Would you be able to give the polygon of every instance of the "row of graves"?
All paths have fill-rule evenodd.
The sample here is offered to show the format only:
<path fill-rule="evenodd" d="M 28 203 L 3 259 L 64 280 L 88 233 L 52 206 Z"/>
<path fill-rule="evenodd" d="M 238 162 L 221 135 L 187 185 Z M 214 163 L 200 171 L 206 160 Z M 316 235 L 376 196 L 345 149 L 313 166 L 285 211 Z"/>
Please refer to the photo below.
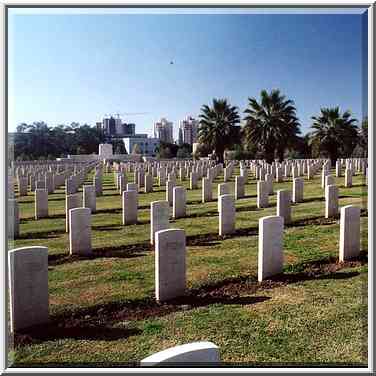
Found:
<path fill-rule="evenodd" d="M 292 192 L 287 189 L 277 190 L 276 215 L 260 218 L 258 228 L 258 282 L 282 273 L 284 261 L 283 248 L 284 226 L 291 222 L 291 204 L 303 202 L 305 176 L 308 182 L 321 173 L 321 185 L 325 193 L 325 218 L 340 218 L 339 245 L 339 260 L 343 261 L 358 256 L 360 252 L 360 208 L 353 205 L 338 207 L 338 189 L 331 174 L 330 161 L 322 159 L 311 159 L 269 163 L 264 161 L 254 160 L 239 162 L 240 175 L 235 177 L 234 183 L 228 181 L 233 177 L 237 162 L 231 161 L 224 165 L 209 161 L 179 161 L 136 163 L 132 162 L 120 163 L 99 162 L 62 164 L 54 163 L 22 163 L 13 166 L 8 175 L 8 238 L 17 238 L 20 234 L 18 203 L 14 191 L 14 186 L 18 185 L 18 197 L 34 192 L 35 208 L 35 220 L 48 217 L 48 195 L 61 186 L 65 186 L 66 231 L 69 235 L 69 249 L 71 255 L 91 256 L 92 252 L 91 217 L 96 211 L 96 197 L 103 195 L 103 172 L 113 173 L 115 186 L 122 198 L 122 222 L 123 226 L 138 223 L 138 195 L 140 191 L 152 193 L 154 177 L 159 186 L 165 188 L 165 200 L 150 202 L 150 241 L 155 251 L 155 297 L 159 303 L 183 296 L 186 292 L 186 234 L 184 229 L 170 228 L 170 210 L 172 206 L 172 218 L 184 218 L 186 214 L 186 188 L 178 185 L 178 180 L 183 181 L 189 179 L 191 190 L 198 189 L 198 181 L 202 180 L 201 189 L 202 202 L 212 202 L 213 180 L 222 174 L 225 182 L 218 184 L 218 232 L 220 236 L 234 233 L 236 212 L 235 201 L 245 196 L 245 183 L 253 176 L 257 181 L 257 208 L 268 208 L 269 196 L 274 194 L 273 182 L 282 182 L 287 178 L 292 177 Z M 41 246 L 12 249 L 8 253 L 10 292 L 11 332 L 46 323 L 49 319 L 48 269 L 48 248 Z M 156 354 L 144 361 L 145 366 L 161 362 L 198 361 L 219 361 L 218 348 L 212 343 L 201 342 L 182 346 Z M 335 168 L 336 177 L 344 176 L 344 187 L 352 187 L 352 177 L 356 174 L 363 175 L 367 184 L 368 167 L 366 159 L 338 159 Z M 83 185 L 87 177 L 94 170 L 92 185 Z M 133 183 L 127 181 L 127 172 L 133 174 Z M 234 195 L 230 194 L 230 184 L 235 184 Z M 78 191 L 82 185 L 82 193 Z"/>

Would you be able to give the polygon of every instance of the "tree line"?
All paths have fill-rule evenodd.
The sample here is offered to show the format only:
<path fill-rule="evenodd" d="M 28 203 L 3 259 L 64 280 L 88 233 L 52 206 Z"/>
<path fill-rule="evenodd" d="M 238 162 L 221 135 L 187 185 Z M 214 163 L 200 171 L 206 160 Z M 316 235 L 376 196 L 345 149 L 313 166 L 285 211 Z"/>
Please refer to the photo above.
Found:
<path fill-rule="evenodd" d="M 199 116 L 198 145 L 194 158 L 210 155 L 223 163 L 225 151 L 231 151 L 234 159 L 264 159 L 270 163 L 277 158 L 281 161 L 285 158 L 314 158 L 321 157 L 330 158 L 333 164 L 337 158 L 356 157 L 366 157 L 368 144 L 368 122 L 365 118 L 359 126 L 358 120 L 352 117 L 350 111 L 341 112 L 339 107 L 329 108 L 322 108 L 319 114 L 312 117 L 311 132 L 301 137 L 300 123 L 297 117 L 294 102 L 286 97 L 278 90 L 261 90 L 260 99 L 248 98 L 248 104 L 245 110 L 242 125 L 239 110 L 225 99 L 213 99 L 211 106 L 203 105 Z M 97 153 L 99 144 L 105 142 L 105 138 L 101 130 L 86 124 L 81 125 L 75 122 L 68 125 L 59 125 L 51 128 L 45 122 L 35 122 L 31 124 L 23 123 L 17 126 L 17 130 L 9 144 L 9 158 L 19 160 L 53 159 L 71 154 L 90 154 Z M 158 158 L 188 158 L 192 156 L 192 146 L 187 144 L 179 145 L 161 142 L 157 152 Z M 112 140 L 114 154 L 125 154 L 125 148 L 122 140 Z"/>
<path fill-rule="evenodd" d="M 104 142 L 104 137 L 100 130 L 87 124 L 80 125 L 79 123 L 74 122 L 69 125 L 59 125 L 55 127 L 50 127 L 44 122 L 35 122 L 31 124 L 23 123 L 17 126 L 17 130 L 13 136 L 13 140 L 9 143 L 9 148 L 10 156 L 14 155 L 14 159 L 21 160 L 54 159 L 58 157 L 65 157 L 69 154 L 88 154 L 97 153 L 99 144 Z"/>
<path fill-rule="evenodd" d="M 241 120 L 238 107 L 233 106 L 225 99 L 214 99 L 211 106 L 205 105 L 201 107 L 200 124 L 198 135 L 199 146 L 195 157 L 204 156 L 211 153 L 219 162 L 223 162 L 225 150 L 233 150 L 235 159 L 265 159 L 269 164 L 277 158 L 281 162 L 285 157 L 296 158 L 313 158 L 322 157 L 329 158 L 333 165 L 339 157 L 345 158 L 353 156 L 360 157 L 367 157 L 367 144 L 368 122 L 365 118 L 359 127 L 357 119 L 352 117 L 350 111 L 341 112 L 339 107 L 329 108 L 321 108 L 319 116 L 312 116 L 311 132 L 302 137 L 294 103 L 291 99 L 287 99 L 279 90 L 272 90 L 268 93 L 265 89 L 260 92 L 260 99 L 248 98 L 248 105 L 244 112 L 243 125 L 239 126 Z"/>

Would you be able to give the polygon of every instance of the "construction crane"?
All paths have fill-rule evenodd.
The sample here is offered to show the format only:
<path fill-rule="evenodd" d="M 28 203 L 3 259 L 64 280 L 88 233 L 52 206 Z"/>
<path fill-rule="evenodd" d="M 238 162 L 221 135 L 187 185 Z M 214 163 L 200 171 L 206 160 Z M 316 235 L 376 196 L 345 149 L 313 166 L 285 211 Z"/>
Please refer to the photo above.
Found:
<path fill-rule="evenodd" d="M 151 113 L 149 112 L 141 112 L 129 113 L 123 112 L 125 113 L 118 113 L 108 114 L 104 114 L 104 117 L 115 117 L 115 115 L 118 119 L 121 116 L 129 116 L 146 115 Z"/>

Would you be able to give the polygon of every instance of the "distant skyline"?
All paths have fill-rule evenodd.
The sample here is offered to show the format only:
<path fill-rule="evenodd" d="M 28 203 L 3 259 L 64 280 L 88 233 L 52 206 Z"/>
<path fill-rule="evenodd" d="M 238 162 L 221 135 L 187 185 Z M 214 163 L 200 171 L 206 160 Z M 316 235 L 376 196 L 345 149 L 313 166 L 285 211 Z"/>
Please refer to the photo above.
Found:
<path fill-rule="evenodd" d="M 244 14 L 223 10 L 219 11 L 179 10 L 156 13 L 142 9 L 134 10 L 128 14 L 124 9 L 98 10 L 76 14 L 73 10 L 50 11 L 9 9 L 8 94 L 8 132 L 15 131 L 18 124 L 24 122 L 44 121 L 50 126 L 78 122 L 93 125 L 109 113 L 149 113 L 137 116 L 122 116 L 123 121 L 136 123 L 136 132 L 152 135 L 154 122 L 163 117 L 174 123 L 174 139 L 178 137 L 178 122 L 188 116 L 198 117 L 202 104 L 211 104 L 213 98 L 226 98 L 240 110 L 241 117 L 250 97 L 259 98 L 261 90 L 279 89 L 288 98 L 294 100 L 304 135 L 310 128 L 312 116 L 317 115 L 322 107 L 340 106 L 342 112 L 349 109 L 360 122 L 366 114 L 367 42 L 366 16 L 359 8 L 339 14 L 328 10 L 311 14 L 309 8 L 295 12 L 254 10 Z"/>

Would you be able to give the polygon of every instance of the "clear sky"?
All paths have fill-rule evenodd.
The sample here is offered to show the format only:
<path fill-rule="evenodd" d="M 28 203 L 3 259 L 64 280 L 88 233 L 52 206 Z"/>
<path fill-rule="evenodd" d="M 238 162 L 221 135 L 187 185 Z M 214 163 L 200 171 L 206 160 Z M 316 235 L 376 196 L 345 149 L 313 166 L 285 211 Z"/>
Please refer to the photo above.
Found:
<path fill-rule="evenodd" d="M 258 97 L 262 89 L 278 88 L 289 98 L 294 100 L 302 127 L 303 134 L 307 132 L 311 123 L 310 117 L 317 114 L 322 106 L 340 106 L 341 110 L 350 109 L 357 119 L 365 115 L 362 106 L 362 69 L 366 68 L 361 44 L 367 37 L 362 30 L 362 15 L 358 14 L 96 14 L 24 14 L 11 10 L 9 16 L 9 131 L 13 131 L 20 122 L 46 121 L 50 126 L 76 121 L 93 125 L 108 113 L 132 113 L 147 112 L 147 115 L 123 116 L 124 121 L 136 123 L 136 133 L 151 133 L 154 120 L 165 117 L 174 122 L 174 132 L 177 137 L 177 122 L 188 115 L 197 116 L 203 104 L 209 104 L 213 98 L 228 98 L 231 104 L 239 107 L 243 116 L 248 97 Z"/>

